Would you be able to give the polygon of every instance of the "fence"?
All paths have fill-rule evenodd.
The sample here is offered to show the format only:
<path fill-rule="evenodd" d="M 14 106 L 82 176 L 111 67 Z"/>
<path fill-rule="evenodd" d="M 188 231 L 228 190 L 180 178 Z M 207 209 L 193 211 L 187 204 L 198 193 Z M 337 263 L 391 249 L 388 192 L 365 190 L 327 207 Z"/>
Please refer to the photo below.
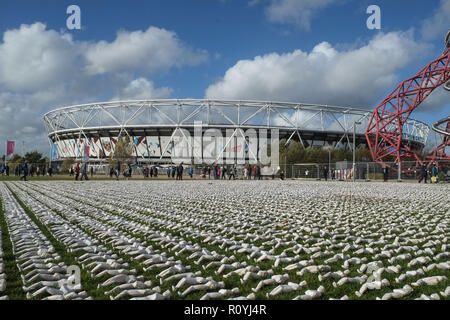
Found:
<path fill-rule="evenodd" d="M 281 172 L 284 172 L 286 179 L 311 179 L 322 180 L 326 179 L 335 180 L 353 180 L 353 173 L 355 176 L 355 180 L 383 180 L 383 168 L 381 164 L 370 162 L 359 162 L 355 164 L 355 175 L 353 172 L 353 166 L 351 162 L 345 161 L 343 162 L 320 164 L 280 164 L 278 172 L 272 177 L 271 173 L 264 175 L 262 171 L 263 179 L 279 178 Z M 415 162 L 402 162 L 400 176 L 397 163 L 387 163 L 388 167 L 388 180 L 412 180 L 419 179 L 422 171 L 417 167 Z M 88 174 L 92 174 L 96 176 L 109 176 L 110 172 L 109 164 L 88 164 Z M 33 176 L 40 176 L 49 175 L 49 166 L 40 164 L 28 164 L 28 175 Z M 450 161 L 438 163 L 438 168 L 440 175 L 440 180 L 450 180 Z M 184 165 L 184 170 L 183 174 L 187 176 L 191 167 L 193 170 L 193 175 L 197 178 L 203 176 L 204 170 L 208 168 L 201 165 Z M 16 164 L 9 164 L 9 170 L 7 171 L 3 164 L 1 175 L 18 176 L 22 173 L 21 166 Z M 134 176 L 143 176 L 145 168 L 149 168 L 154 165 L 132 164 L 132 172 Z M 68 171 L 62 172 L 59 164 L 53 162 L 51 171 L 53 175 L 59 174 L 68 175 Z M 158 169 L 158 176 L 162 176 L 167 177 L 167 171 L 172 169 L 165 166 L 156 166 Z M 245 166 L 238 166 L 236 172 L 236 179 L 243 179 Z M 231 166 L 221 166 L 221 172 L 224 168 L 228 169 L 225 178 L 229 178 L 228 172 Z M 253 172 L 247 174 L 247 177 L 254 178 Z M 208 169 L 205 174 L 208 178 Z M 429 161 L 424 164 L 429 166 Z M 214 176 L 211 171 L 211 178 Z M 124 170 L 126 165 L 122 165 Z"/>
<path fill-rule="evenodd" d="M 359 162 L 355 164 L 355 173 L 353 173 L 353 165 L 351 162 L 337 162 L 339 163 L 315 164 L 289 164 L 280 166 L 286 173 L 286 178 L 301 179 L 326 179 L 324 178 L 339 180 L 353 180 L 353 174 L 355 175 L 355 180 L 383 180 L 383 168 L 381 164 L 372 162 Z M 398 164 L 392 162 L 386 164 L 388 167 L 387 179 L 392 180 L 411 180 L 420 179 L 421 169 L 417 167 L 415 162 L 403 162 L 401 166 L 400 175 Z M 441 178 L 450 179 L 450 161 L 437 163 Z M 429 161 L 424 163 L 428 168 Z"/>

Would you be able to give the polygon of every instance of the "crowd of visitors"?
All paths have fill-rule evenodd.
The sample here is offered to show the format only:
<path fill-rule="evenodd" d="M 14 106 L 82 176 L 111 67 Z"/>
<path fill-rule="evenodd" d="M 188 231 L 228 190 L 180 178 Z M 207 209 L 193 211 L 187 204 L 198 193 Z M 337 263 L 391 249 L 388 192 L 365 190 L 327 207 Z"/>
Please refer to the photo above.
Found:
<path fill-rule="evenodd" d="M 194 179 L 196 172 L 198 173 L 201 179 L 228 180 L 262 180 L 263 176 L 260 165 L 248 165 L 242 168 L 238 169 L 236 165 L 221 165 L 214 163 L 213 165 L 205 166 L 194 172 L 194 166 L 189 166 L 186 172 L 190 179 Z M 136 169 L 138 174 L 142 174 L 145 179 L 152 178 L 158 178 L 160 170 L 166 170 L 168 178 L 179 180 L 183 180 L 185 169 L 183 163 L 176 165 L 171 165 L 165 168 L 157 165 L 147 166 Z M 53 167 L 29 165 L 28 163 L 24 162 L 20 164 L 13 166 L 14 176 L 26 181 L 27 177 L 42 176 L 46 175 L 51 177 L 53 174 Z M 428 165 L 424 164 L 418 167 L 406 169 L 417 177 L 419 183 L 439 183 L 439 166 L 434 162 Z M 298 171 L 299 177 L 324 179 L 326 181 L 339 179 L 339 170 L 325 166 L 319 171 L 317 168 L 317 175 L 307 169 Z M 89 180 L 88 174 L 92 178 L 96 172 L 95 167 L 86 163 L 78 163 L 68 169 L 69 175 L 76 180 Z M 110 167 L 109 176 L 118 180 L 121 175 L 128 180 L 132 177 L 133 170 L 130 164 L 122 164 L 119 160 L 115 165 Z M 286 172 L 281 170 L 276 173 L 272 172 L 271 179 L 279 178 L 281 180 L 286 180 Z M 382 168 L 383 179 L 385 182 L 389 180 L 390 167 L 385 164 Z M 1 176 L 10 176 L 10 166 L 7 164 L 0 166 Z"/>

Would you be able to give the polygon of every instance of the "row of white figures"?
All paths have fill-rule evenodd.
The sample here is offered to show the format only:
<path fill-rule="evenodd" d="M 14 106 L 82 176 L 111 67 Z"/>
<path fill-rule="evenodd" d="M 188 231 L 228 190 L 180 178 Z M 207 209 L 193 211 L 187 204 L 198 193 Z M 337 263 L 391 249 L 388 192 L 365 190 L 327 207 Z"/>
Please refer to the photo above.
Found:
<path fill-rule="evenodd" d="M 40 298 L 53 299 L 58 296 L 62 299 L 85 299 L 89 298 L 87 293 L 83 291 L 80 285 L 70 285 L 74 279 L 67 272 L 68 267 L 56 252 L 52 244 L 19 204 L 8 189 L 2 184 L 0 188 L 5 216 L 6 223 L 7 223 L 18 269 L 23 283 L 23 289 L 28 299 L 35 298 Z"/>
<path fill-rule="evenodd" d="M 99 231 L 106 226 L 97 220 L 109 220 L 112 226 L 121 229 L 125 238 L 111 243 L 115 249 L 128 254 L 127 248 L 137 243 L 128 240 L 133 230 L 148 234 L 151 241 L 165 251 L 148 253 L 146 270 L 163 267 L 165 272 L 159 281 L 172 274 L 189 272 L 189 266 L 167 256 L 156 262 L 165 252 L 178 256 L 189 252 L 189 263 L 201 265 L 202 269 L 216 269 L 215 275 L 225 277 L 237 274 L 243 283 L 252 280 L 268 281 L 271 276 L 261 274 L 272 270 L 263 270 L 256 268 L 259 263 L 271 262 L 274 269 L 279 267 L 288 272 L 296 271 L 302 276 L 307 273 L 317 274 L 318 280 L 332 278 L 337 284 L 358 283 L 363 285 L 372 272 L 368 264 L 381 262 L 374 276 L 381 277 L 383 273 L 405 274 L 419 267 L 425 273 L 417 275 L 424 277 L 431 268 L 444 270 L 449 262 L 441 262 L 449 257 L 447 240 L 445 233 L 430 233 L 434 226 L 441 225 L 444 231 L 449 229 L 445 224 L 437 218 L 413 204 L 394 207 L 387 201 L 376 203 L 387 212 L 374 210 L 374 221 L 369 223 L 365 210 L 344 212 L 339 208 L 334 209 L 324 202 L 331 215 L 323 217 L 323 211 L 318 214 L 300 213 L 300 218 L 292 219 L 300 209 L 296 208 L 290 213 L 283 212 L 283 217 L 291 221 L 296 233 L 280 230 L 280 218 L 273 219 L 262 213 L 260 221 L 250 227 L 246 222 L 246 228 L 241 227 L 238 221 L 256 221 L 259 213 L 246 216 L 248 211 L 229 208 L 231 214 L 227 216 L 219 215 L 212 205 L 200 210 L 191 210 L 182 205 L 184 196 L 155 205 L 153 197 L 130 199 L 138 194 L 130 188 L 125 195 L 112 192 L 108 195 L 99 188 L 84 190 L 81 195 L 75 196 L 63 188 L 54 192 L 68 208 L 75 208 L 96 219 L 93 223 Z M 355 265 L 362 267 L 358 270 L 364 277 L 351 277 L 344 273 Z M 232 260 L 232 255 L 247 253 L 247 262 L 256 266 L 248 265 L 246 261 L 238 262 Z M 98 209 L 93 211 L 94 205 L 103 206 L 97 202 L 99 198 L 104 198 L 110 211 Z M 408 230 L 402 229 L 394 222 L 399 218 L 408 221 Z M 214 244 L 222 251 L 207 250 L 201 247 L 203 243 Z M 180 236 L 173 236 L 160 230 L 183 231 Z M 309 221 L 313 228 L 301 227 L 297 221 Z M 199 239 L 199 243 L 183 242 L 183 235 L 193 239 Z M 267 241 L 258 245 L 246 243 L 243 239 L 250 242 L 256 239 Z M 361 291 L 377 290 L 379 284 L 367 286 Z M 402 270 L 396 263 L 407 261 L 408 269 Z M 225 194 L 225 198 L 217 197 L 218 205 L 224 205 L 223 199 L 230 201 Z M 404 217 L 402 213 L 415 210 L 418 214 Z M 299 254 L 309 254 L 309 260 L 300 260 Z M 330 228 L 330 221 L 336 221 L 336 229 Z M 413 197 L 400 192 L 399 198 Z M 319 265 L 315 261 L 330 257 Z M 361 256 L 371 254 L 373 261 Z M 333 263 L 341 261 L 340 270 Z M 292 236 L 303 244 L 293 243 Z M 297 256 L 288 256 L 287 252 L 293 252 Z M 156 194 L 156 200 L 161 201 L 168 198 L 159 198 Z M 275 200 L 266 206 L 277 205 Z M 272 248 L 264 247 L 263 243 L 270 244 Z M 388 199 L 393 196 L 382 192 Z M 148 216 L 141 213 L 147 208 Z M 109 241 L 106 235 L 101 241 Z M 218 285 L 220 277 L 214 279 Z M 254 270 L 240 270 L 248 267 Z M 360 269 L 365 265 L 367 270 Z"/>
<path fill-rule="evenodd" d="M 143 276 L 136 276 L 136 270 L 129 270 L 128 263 L 124 263 L 122 259 L 104 246 L 97 240 L 76 226 L 68 225 L 62 217 L 54 214 L 31 197 L 26 197 L 21 190 L 16 189 L 17 194 L 45 225 L 49 226 L 49 230 L 54 234 L 55 238 L 73 251 L 75 247 L 85 253 L 77 257 L 77 262 L 88 271 L 92 279 L 109 277 L 108 279 L 97 285 L 99 289 L 114 287 L 113 290 L 117 291 L 119 285 L 130 284 L 134 284 L 138 287 L 144 287 L 144 289 L 137 289 L 133 287 L 120 287 L 122 291 L 115 296 L 110 295 L 111 299 L 120 299 L 134 297 L 149 297 L 160 300 L 162 296 L 158 288 L 151 288 L 152 282 L 143 282 Z M 115 244 L 122 243 L 127 239 L 112 231 L 104 232 L 103 225 L 99 230 L 96 221 L 83 219 L 85 229 L 92 234 L 96 233 L 100 235 L 102 231 L 105 237 L 115 240 Z M 64 212 L 69 221 L 75 221 L 79 216 L 78 212 L 68 211 Z M 54 295 L 56 299 L 61 297 Z"/>
<path fill-rule="evenodd" d="M 0 300 L 5 300 L 9 298 L 5 295 L 6 289 L 6 272 L 5 268 L 3 247 L 2 240 L 2 231 L 0 228 Z"/>

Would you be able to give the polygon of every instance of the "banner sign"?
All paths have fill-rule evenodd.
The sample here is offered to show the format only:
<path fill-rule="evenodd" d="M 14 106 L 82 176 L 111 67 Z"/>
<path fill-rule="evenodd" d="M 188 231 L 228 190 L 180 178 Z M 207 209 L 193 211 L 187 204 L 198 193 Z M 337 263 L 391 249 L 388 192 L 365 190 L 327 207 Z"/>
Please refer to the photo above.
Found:
<path fill-rule="evenodd" d="M 58 151 L 57 144 L 52 144 L 51 157 L 52 161 L 56 161 L 58 158 Z"/>
<path fill-rule="evenodd" d="M 6 160 L 9 160 L 13 157 L 14 153 L 15 145 L 15 141 L 7 141 L 7 145 Z"/>
<path fill-rule="evenodd" d="M 86 145 L 84 148 L 84 153 L 83 162 L 89 162 L 89 157 L 90 147 Z"/>

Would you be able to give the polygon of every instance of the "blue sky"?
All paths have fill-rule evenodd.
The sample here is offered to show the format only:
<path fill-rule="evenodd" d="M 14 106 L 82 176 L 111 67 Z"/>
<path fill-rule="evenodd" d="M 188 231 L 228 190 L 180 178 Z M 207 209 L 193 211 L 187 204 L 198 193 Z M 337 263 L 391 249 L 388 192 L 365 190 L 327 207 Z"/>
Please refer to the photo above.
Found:
<path fill-rule="evenodd" d="M 119 1 L 40 1 L 2 0 L 0 6 L 0 70 L 0 109 L 4 115 L 12 115 L 1 121 L 0 137 L 29 141 L 40 137 L 39 145 L 46 147 L 45 133 L 41 118 L 42 113 L 57 106 L 119 98 L 215 98 L 277 100 L 342 105 L 372 109 L 404 78 L 414 75 L 424 65 L 442 53 L 444 33 L 450 28 L 450 0 L 415 1 L 297 0 L 186 0 L 145 1 L 141 0 Z M 431 123 L 449 114 L 449 95 L 438 92 L 423 106 L 414 113 L 413 117 Z M 66 27 L 66 7 L 76 3 L 81 9 L 82 30 L 69 31 Z M 381 6 L 382 30 L 368 30 L 366 8 L 373 4 Z M 321 54 L 327 62 L 316 61 Z M 44 60 L 44 68 L 35 67 Z M 384 55 L 377 59 L 377 49 Z M 122 39 L 118 41 L 118 32 L 122 32 Z M 154 38 L 163 39 L 163 46 Z"/>

